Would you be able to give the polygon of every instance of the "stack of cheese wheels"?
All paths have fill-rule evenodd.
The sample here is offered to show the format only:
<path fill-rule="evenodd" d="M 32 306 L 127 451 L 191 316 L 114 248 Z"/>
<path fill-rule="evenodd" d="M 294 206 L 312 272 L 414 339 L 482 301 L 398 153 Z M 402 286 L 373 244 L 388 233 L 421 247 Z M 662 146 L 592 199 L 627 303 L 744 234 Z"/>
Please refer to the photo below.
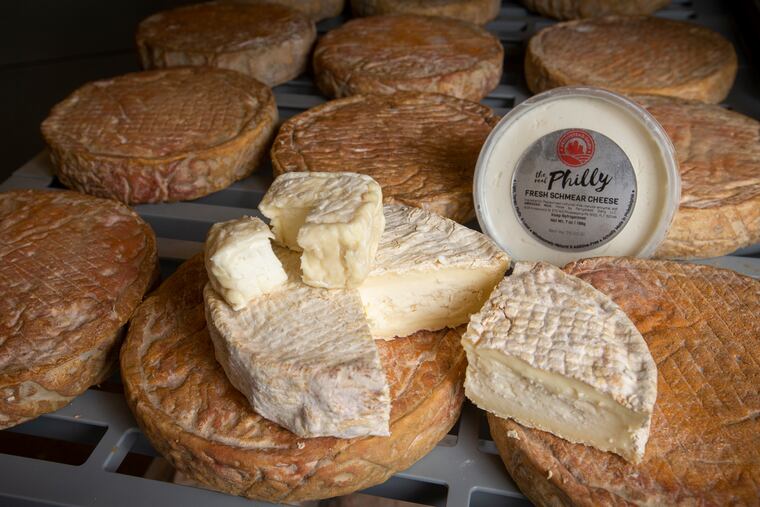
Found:
<path fill-rule="evenodd" d="M 305 70 L 316 33 L 314 22 L 304 14 L 290 7 L 278 3 L 260 2 L 247 3 L 231 2 L 207 2 L 158 13 L 140 22 L 137 34 L 137 42 L 143 66 L 147 69 L 183 66 L 211 66 L 233 70 L 249 75 L 269 86 L 274 86 L 294 78 Z"/>
<path fill-rule="evenodd" d="M 66 185 L 79 191 L 131 203 L 143 203 L 194 199 L 219 190 L 248 175 L 257 167 L 269 144 L 278 116 L 271 89 L 251 77 L 232 71 L 204 67 L 139 72 L 91 83 L 82 87 L 56 106 L 42 125 L 42 133 L 49 146 L 57 177 Z"/>
<path fill-rule="evenodd" d="M 503 49 L 499 40 L 487 31 L 473 24 L 448 18 L 408 15 L 389 15 L 355 19 L 330 32 L 320 39 L 314 52 L 313 63 L 316 83 L 323 93 L 334 98 L 357 94 L 389 94 L 399 90 L 436 92 L 476 101 L 480 100 L 496 87 L 500 80 L 503 61 Z"/>
<path fill-rule="evenodd" d="M 525 71 L 528 87 L 535 93 L 560 86 L 577 85 L 597 86 L 625 94 L 649 94 L 670 96 L 716 103 L 724 99 L 732 86 L 737 70 L 737 57 L 731 43 L 715 32 L 691 23 L 643 16 L 610 16 L 598 18 L 560 23 L 546 28 L 530 39 L 525 60 Z"/>
<path fill-rule="evenodd" d="M 498 15 L 502 0 L 351 0 L 351 4 L 354 15 L 359 16 L 370 16 L 390 14 L 414 14 L 455 18 L 477 24 L 484 24 L 494 19 Z"/>
<path fill-rule="evenodd" d="M 659 257 L 711 257 L 729 254 L 740 248 L 760 242 L 760 122 L 716 105 L 657 96 L 632 96 L 634 100 L 646 108 L 662 125 L 674 144 L 681 174 L 681 204 L 664 242 L 655 253 Z"/>
<path fill-rule="evenodd" d="M 435 94 L 401 92 L 391 95 L 360 95 L 329 102 L 291 118 L 283 124 L 270 152 L 275 175 L 296 171 L 335 172 L 348 171 L 366 174 L 374 178 L 381 186 L 386 203 L 400 203 L 423 208 L 459 222 L 465 222 L 474 216 L 472 196 L 472 177 L 481 146 L 499 119 L 488 108 L 472 102 Z"/>
<path fill-rule="evenodd" d="M 0 303 L 0 428 L 10 427 L 45 413 L 57 410 L 112 372 L 122 338 L 122 328 L 137 306 L 157 273 L 155 236 L 149 226 L 123 204 L 67 191 L 47 191 L 27 190 L 0 193 L 0 226 L 2 233 L 0 244 Z"/>
<path fill-rule="evenodd" d="M 537 12 L 545 16 L 564 20 L 597 17 L 609 15 L 642 15 L 649 14 L 668 5 L 671 0 L 522 0 L 523 4 L 529 9 Z"/>
<path fill-rule="evenodd" d="M 760 479 L 760 420 L 757 416 L 760 406 L 757 387 L 760 380 L 760 367 L 755 355 L 760 346 L 760 281 L 729 271 L 706 266 L 627 258 L 593 258 L 569 264 L 563 269 L 612 299 L 640 331 L 658 368 L 657 396 L 644 458 L 638 465 L 611 453 L 567 441 L 551 434 L 488 414 L 491 432 L 509 473 L 525 495 L 538 505 L 732 505 L 756 504 Z M 595 371 L 602 373 L 611 369 L 598 364 Z M 625 381 L 616 386 L 623 389 Z"/>

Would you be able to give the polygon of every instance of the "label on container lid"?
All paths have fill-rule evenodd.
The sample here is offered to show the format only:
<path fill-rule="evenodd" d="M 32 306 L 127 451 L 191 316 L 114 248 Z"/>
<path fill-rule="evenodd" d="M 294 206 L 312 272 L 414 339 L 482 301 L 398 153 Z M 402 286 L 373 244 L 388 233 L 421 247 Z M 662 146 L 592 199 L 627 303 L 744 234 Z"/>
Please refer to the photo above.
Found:
<path fill-rule="evenodd" d="M 512 203 L 518 220 L 524 229 L 540 242 L 553 248 L 565 251 L 587 251 L 601 246 L 613 239 L 622 229 L 631 217 L 636 203 L 637 185 L 634 169 L 627 155 L 616 143 L 601 133 L 587 129 L 561 129 L 542 136 L 525 151 L 518 162 L 512 178 Z"/>

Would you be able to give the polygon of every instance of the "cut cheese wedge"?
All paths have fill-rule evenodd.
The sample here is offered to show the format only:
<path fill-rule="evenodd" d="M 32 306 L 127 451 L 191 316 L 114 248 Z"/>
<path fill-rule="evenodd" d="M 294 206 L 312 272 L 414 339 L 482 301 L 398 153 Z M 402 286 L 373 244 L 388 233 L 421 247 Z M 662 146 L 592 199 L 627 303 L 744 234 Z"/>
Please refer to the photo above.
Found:
<path fill-rule="evenodd" d="M 273 252 L 270 240 L 274 237 L 268 226 L 258 218 L 245 216 L 237 219 L 215 224 L 210 229 L 205 246 L 205 264 L 210 284 L 227 302 L 235 310 L 241 309 L 254 297 L 274 289 L 287 281 L 287 276 L 280 262 Z"/>
<path fill-rule="evenodd" d="M 657 391 L 657 368 L 644 339 L 627 316 L 611 299 L 588 284 L 547 263 L 517 262 L 513 272 L 498 285 L 480 311 L 472 317 L 462 340 L 468 359 L 465 387 L 466 395 L 480 407 L 502 418 L 511 418 L 523 425 L 549 432 L 572 442 L 584 444 L 615 453 L 632 462 L 638 462 L 643 458 Z"/>
<path fill-rule="evenodd" d="M 304 283 L 317 287 L 328 288 L 356 287 L 365 279 L 370 270 L 384 226 L 381 187 L 369 176 L 352 173 L 292 172 L 279 176 L 273 183 L 259 205 L 261 212 L 269 218 L 277 241 L 293 250 L 302 251 L 301 264 Z"/>
<path fill-rule="evenodd" d="M 421 209 L 400 205 L 385 205 L 384 210 L 386 224 L 371 272 L 358 290 L 364 304 L 372 333 L 376 338 L 391 339 L 398 336 L 406 336 L 420 330 L 437 330 L 467 323 L 471 314 L 479 310 L 495 286 L 503 276 L 509 264 L 509 257 L 486 236 L 448 219 Z"/>
<path fill-rule="evenodd" d="M 209 284 L 204 289 L 207 322 L 217 361 L 221 364 L 232 384 L 245 395 L 258 414 L 305 438 L 328 436 L 348 438 L 370 435 L 388 436 L 389 432 L 390 404 L 389 387 L 377 348 L 367 325 L 361 301 L 355 290 L 323 290 L 305 285 L 300 279 L 298 254 L 276 246 L 275 251 L 288 275 L 288 281 L 277 291 L 260 295 L 239 312 L 233 311 Z"/>

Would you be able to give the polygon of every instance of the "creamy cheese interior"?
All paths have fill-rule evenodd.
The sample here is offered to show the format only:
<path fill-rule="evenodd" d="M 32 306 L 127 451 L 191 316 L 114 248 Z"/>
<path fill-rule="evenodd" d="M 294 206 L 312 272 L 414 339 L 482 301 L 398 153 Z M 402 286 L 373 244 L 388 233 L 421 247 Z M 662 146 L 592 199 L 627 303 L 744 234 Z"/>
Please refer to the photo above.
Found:
<path fill-rule="evenodd" d="M 649 422 L 646 414 L 635 412 L 616 402 L 611 396 L 601 393 L 583 382 L 554 373 L 535 368 L 520 359 L 495 352 L 480 350 L 476 355 L 465 341 L 469 361 L 476 360 L 478 366 L 468 365 L 465 387 L 467 397 L 482 408 L 504 418 L 511 418 L 521 424 L 557 435 L 571 442 L 585 444 L 621 455 L 630 461 L 638 461 L 644 449 Z"/>
<path fill-rule="evenodd" d="M 367 315 L 372 334 L 375 338 L 390 339 L 409 335 L 420 330 L 435 330 L 462 325 L 468 321 L 470 315 L 478 311 L 504 273 L 502 267 L 496 265 L 495 269 L 446 268 L 433 270 L 404 272 L 396 274 L 390 273 L 375 277 L 370 276 L 358 289 Z"/>
<path fill-rule="evenodd" d="M 478 216 L 482 228 L 516 260 L 543 260 L 559 266 L 580 257 L 643 255 L 653 240 L 660 234 L 663 238 L 670 221 L 662 223 L 668 209 L 677 206 L 680 185 L 676 173 L 674 181 L 669 181 L 666 154 L 658 144 L 651 129 L 630 111 L 617 104 L 599 97 L 561 96 L 539 103 L 526 110 L 510 124 L 492 134 L 491 147 L 484 148 L 479 164 L 475 190 Z M 634 169 L 638 190 L 636 203 L 629 221 L 612 240 L 596 248 L 580 252 L 554 249 L 542 244 L 522 227 L 512 206 L 511 189 L 513 174 L 521 156 L 535 141 L 552 132 L 569 128 L 597 130 L 612 140 L 626 153 Z M 671 204 L 675 193 L 675 204 Z"/>

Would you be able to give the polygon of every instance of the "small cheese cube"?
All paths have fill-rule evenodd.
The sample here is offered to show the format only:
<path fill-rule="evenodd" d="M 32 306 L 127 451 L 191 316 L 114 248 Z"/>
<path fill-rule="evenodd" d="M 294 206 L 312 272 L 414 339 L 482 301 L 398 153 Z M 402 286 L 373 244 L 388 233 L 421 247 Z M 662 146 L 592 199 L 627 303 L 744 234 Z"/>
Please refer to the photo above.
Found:
<path fill-rule="evenodd" d="M 274 253 L 270 241 L 274 236 L 267 225 L 261 219 L 245 216 L 240 218 L 213 225 L 208 234 L 205 247 L 205 264 L 210 284 L 227 302 L 234 310 L 241 310 L 253 298 L 263 293 L 269 292 L 287 281 L 287 276 L 279 260 Z"/>

